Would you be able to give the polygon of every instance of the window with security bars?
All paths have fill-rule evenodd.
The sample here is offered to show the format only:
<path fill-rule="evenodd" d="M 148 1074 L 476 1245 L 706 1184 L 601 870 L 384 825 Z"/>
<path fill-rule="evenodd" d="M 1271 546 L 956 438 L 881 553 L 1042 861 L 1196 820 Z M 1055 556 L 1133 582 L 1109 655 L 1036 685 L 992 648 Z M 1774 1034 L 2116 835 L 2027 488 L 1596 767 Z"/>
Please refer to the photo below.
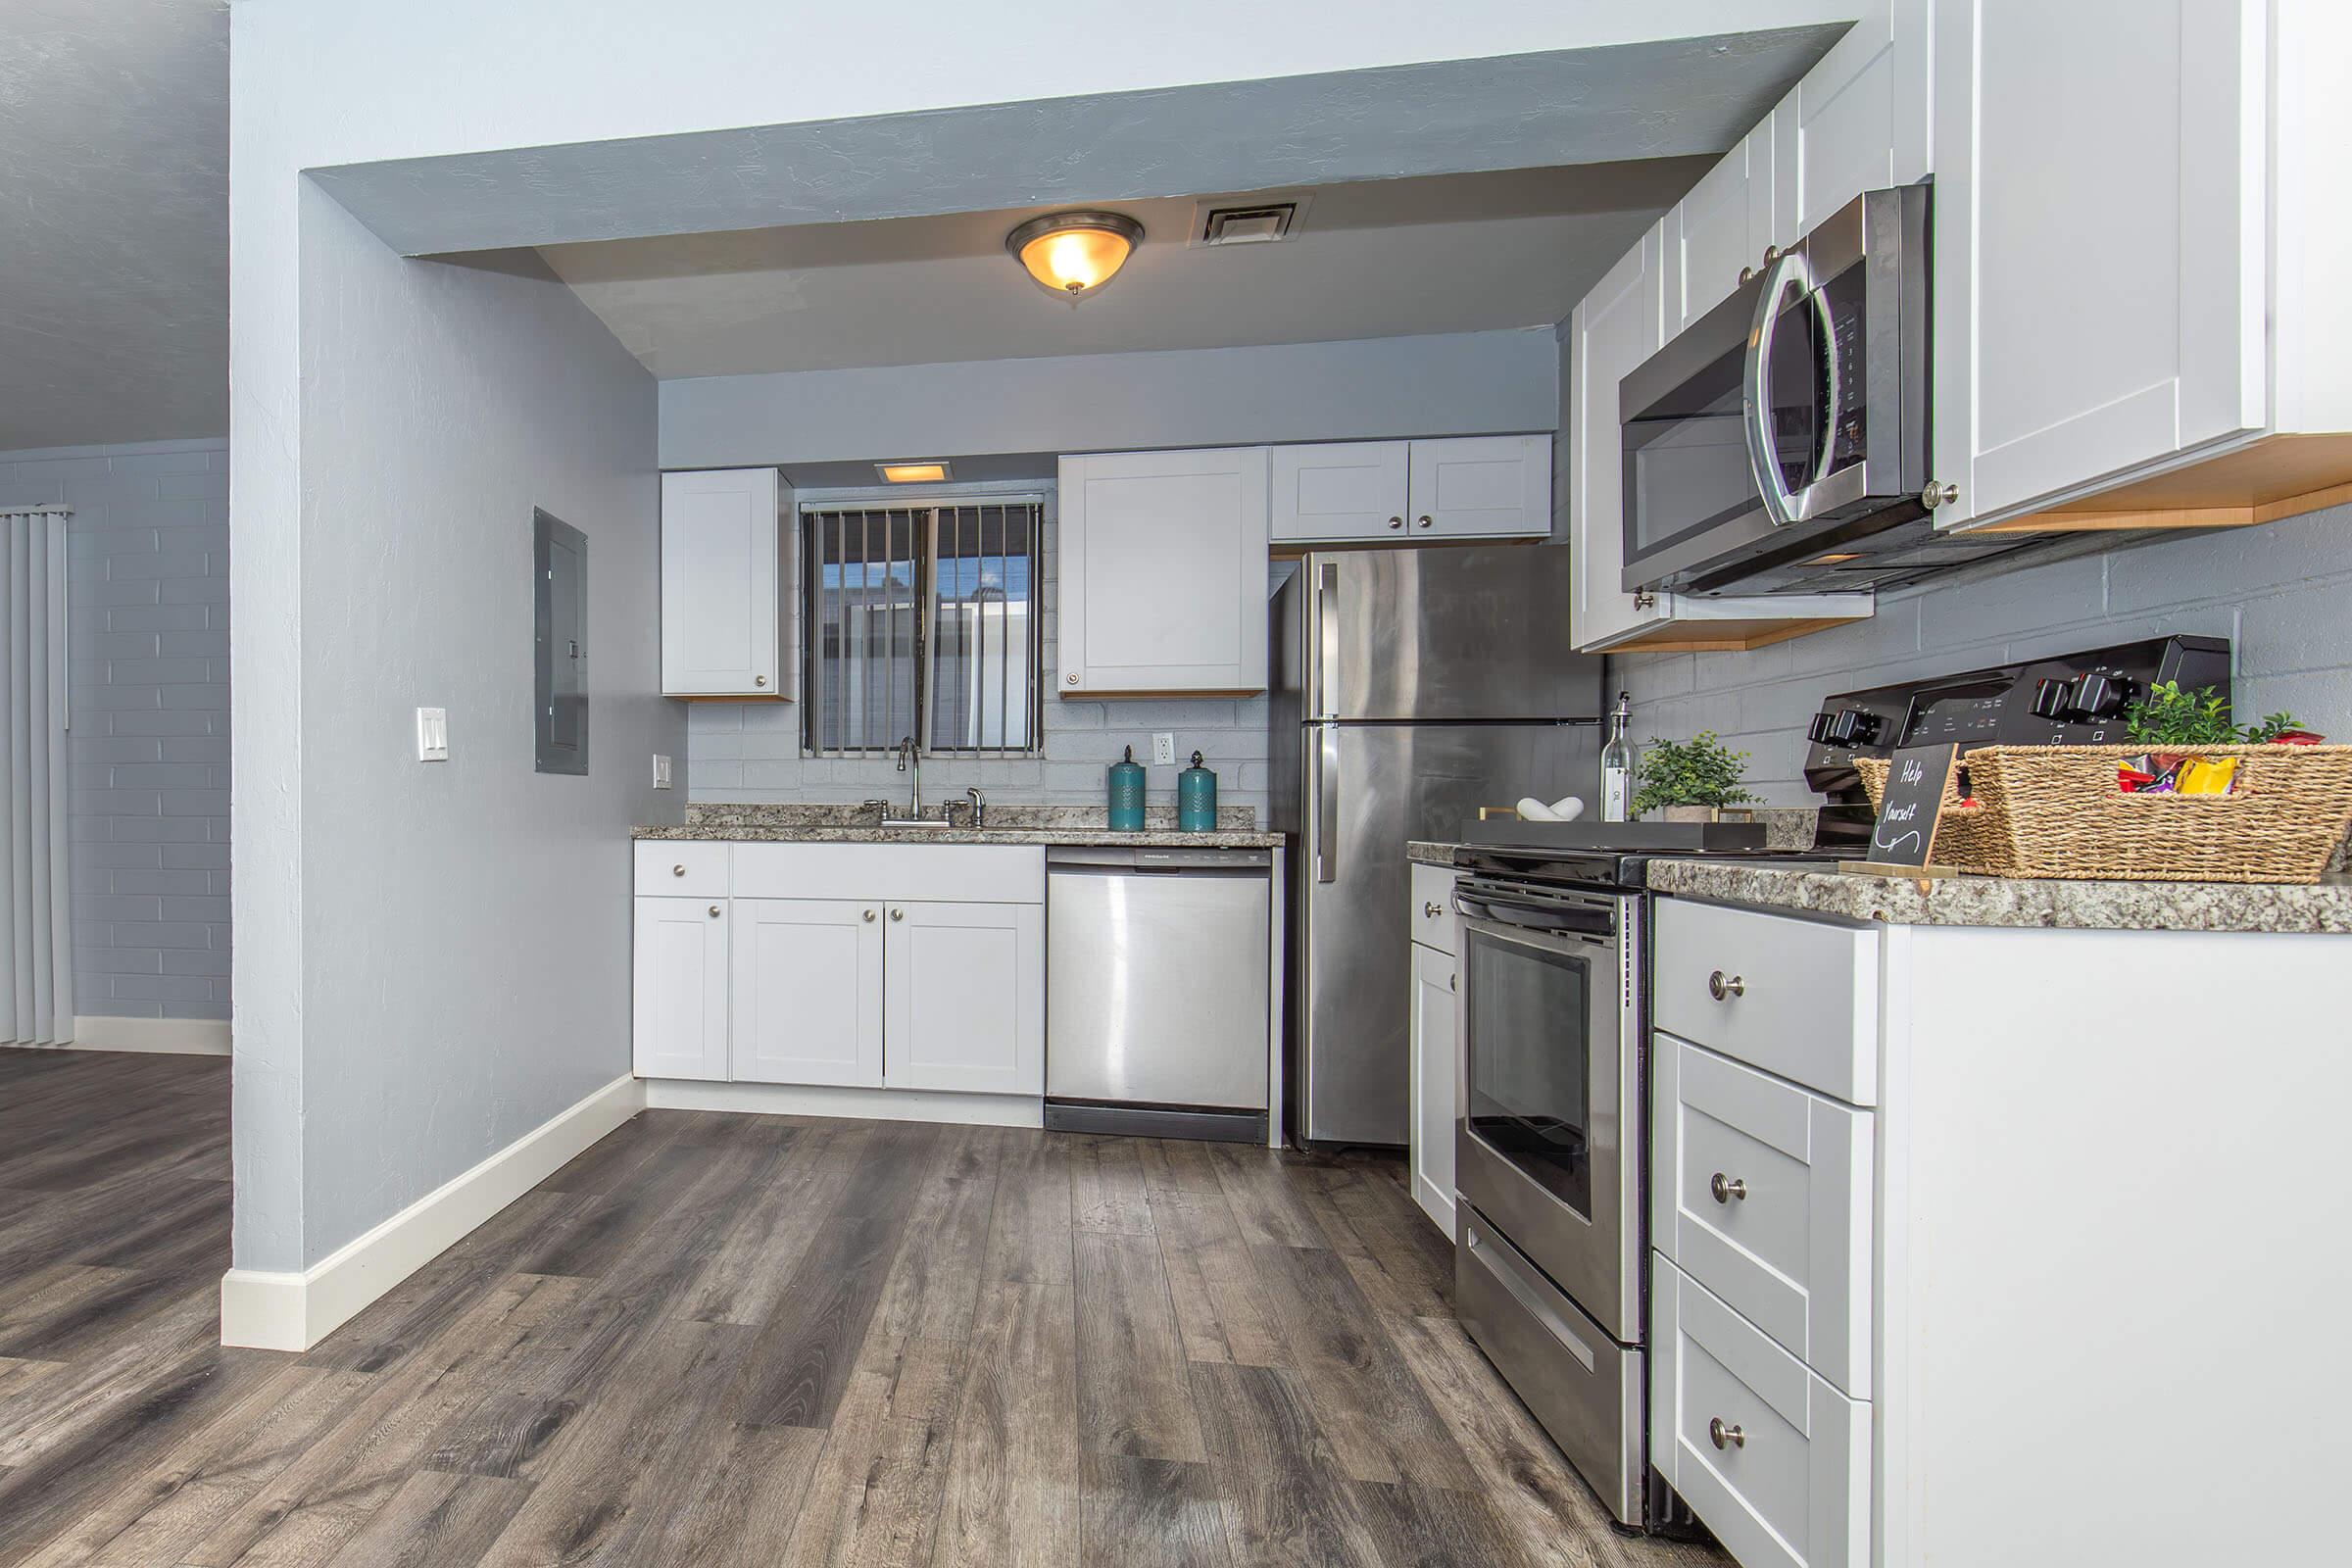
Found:
<path fill-rule="evenodd" d="M 806 746 L 810 753 L 831 758 L 883 755 L 914 736 L 926 752 L 1004 756 L 1035 752 L 1040 729 L 1039 632 L 1035 610 L 1042 508 L 1032 500 L 905 507 L 868 506 L 807 511 L 803 515 L 808 631 Z"/>

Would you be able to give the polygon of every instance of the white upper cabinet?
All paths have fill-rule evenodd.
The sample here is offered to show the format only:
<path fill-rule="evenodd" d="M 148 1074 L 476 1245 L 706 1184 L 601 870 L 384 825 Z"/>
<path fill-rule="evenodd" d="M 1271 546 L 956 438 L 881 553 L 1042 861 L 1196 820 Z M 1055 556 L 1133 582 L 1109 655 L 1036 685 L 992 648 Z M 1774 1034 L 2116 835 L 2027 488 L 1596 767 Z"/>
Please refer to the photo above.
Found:
<path fill-rule="evenodd" d="M 1270 449 L 1270 537 L 1274 544 L 1376 543 L 1544 537 L 1551 532 L 1550 437 L 1544 434 L 1276 446 Z"/>
<path fill-rule="evenodd" d="M 1802 79 L 1767 122 L 1776 148 L 1770 162 L 1772 196 L 1769 244 L 1787 248 L 1865 191 L 1916 183 L 1930 172 L 1933 130 L 1930 0 L 1880 0 Z"/>
<path fill-rule="evenodd" d="M 1767 247 L 1773 244 L 1775 119 L 1769 117 L 1710 170 L 1669 215 L 1662 228 L 1666 338 L 1670 338 L 1731 295 L 1752 272 Z"/>
<path fill-rule="evenodd" d="M 783 545 L 782 493 L 773 467 L 664 473 L 662 479 L 661 567 L 662 692 L 674 696 L 790 697 L 782 656 L 792 570 Z"/>
<path fill-rule="evenodd" d="M 1404 538 L 1407 531 L 1407 472 L 1409 442 L 1390 441 L 1277 446 L 1269 450 L 1271 497 L 1270 537 L 1276 543 L 1317 543 Z"/>
<path fill-rule="evenodd" d="M 1957 492 L 1938 521 L 1993 520 L 2265 425 L 2269 128 L 2269 0 L 1939 0 L 1936 35 L 1935 481 Z M 2282 14 L 2307 9 L 2297 0 L 2279 0 Z"/>
<path fill-rule="evenodd" d="M 1253 694 L 1266 688 L 1267 670 L 1268 450 L 1256 448 L 1067 456 L 1059 463 L 1058 651 L 1056 689 L 1065 698 L 1183 693 Z"/>
<path fill-rule="evenodd" d="M 1407 499 L 1408 534 L 1416 543 L 1436 539 L 1547 536 L 1551 530 L 1551 439 L 1547 434 L 1413 440 L 1409 445 Z"/>

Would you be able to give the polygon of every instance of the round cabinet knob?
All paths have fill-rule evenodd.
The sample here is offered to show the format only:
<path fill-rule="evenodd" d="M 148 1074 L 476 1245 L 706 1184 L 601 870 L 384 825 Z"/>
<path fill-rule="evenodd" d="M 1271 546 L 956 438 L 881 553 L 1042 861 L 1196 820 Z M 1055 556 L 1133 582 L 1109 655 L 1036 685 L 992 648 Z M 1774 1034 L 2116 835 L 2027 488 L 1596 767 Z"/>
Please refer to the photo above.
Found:
<path fill-rule="evenodd" d="M 1738 975 L 1726 976 L 1722 970 L 1716 970 L 1710 974 L 1707 984 L 1709 995 L 1715 1001 L 1721 1002 L 1744 995 L 1744 982 L 1742 977 Z"/>
<path fill-rule="evenodd" d="M 1768 245 L 1762 259 L 1765 266 L 1769 266 L 1778 260 L 1782 253 L 1781 248 L 1776 245 Z"/>
<path fill-rule="evenodd" d="M 1400 516 L 1392 516 L 1387 523 L 1392 530 L 1401 530 L 1404 525 L 1404 519 Z"/>
<path fill-rule="evenodd" d="M 870 908 L 862 910 L 862 919 L 866 922 L 870 923 L 876 920 L 876 911 Z"/>
<path fill-rule="evenodd" d="M 1745 284 L 1752 280 L 1755 270 L 1751 267 L 1742 267 L 1739 275 L 1739 283 Z"/>
<path fill-rule="evenodd" d="M 1711 1443 L 1719 1449 L 1744 1446 L 1744 1436 L 1741 1426 L 1735 1424 L 1726 1424 L 1720 1417 L 1710 1419 L 1708 1433 Z"/>
<path fill-rule="evenodd" d="M 673 865 L 673 876 L 682 877 L 686 874 L 687 867 L 682 863 Z"/>
<path fill-rule="evenodd" d="M 722 912 L 721 906 L 717 905 L 713 905 L 709 907 L 709 913 L 710 917 L 715 918 L 719 917 Z"/>
<path fill-rule="evenodd" d="M 1437 919 L 1443 912 L 1442 906 L 1434 902 L 1424 902 L 1423 912 L 1426 918 Z"/>
<path fill-rule="evenodd" d="M 1955 483 L 1931 483 L 1924 488 L 1920 498 L 1922 505 L 1932 511 L 1943 506 L 1957 503 L 1958 489 Z"/>
<path fill-rule="evenodd" d="M 767 683 L 767 678 L 763 675 L 755 675 L 754 680 L 755 687 L 764 687 Z"/>
<path fill-rule="evenodd" d="M 904 909 L 895 907 L 890 910 L 890 919 L 894 922 L 898 922 L 904 919 Z"/>
<path fill-rule="evenodd" d="M 1417 520 L 1418 526 L 1423 529 L 1429 529 L 1433 524 L 1433 520 L 1431 516 L 1427 515 L 1420 515 Z"/>
<path fill-rule="evenodd" d="M 1076 673 L 1072 673 L 1066 676 L 1066 684 L 1073 686 L 1077 686 L 1080 682 L 1080 676 Z"/>
<path fill-rule="evenodd" d="M 1717 1202 L 1726 1205 L 1735 1200 L 1743 1200 L 1748 1194 L 1743 1179 L 1728 1178 L 1725 1173 L 1717 1172 L 1712 1175 L 1709 1184 L 1710 1193 Z"/>

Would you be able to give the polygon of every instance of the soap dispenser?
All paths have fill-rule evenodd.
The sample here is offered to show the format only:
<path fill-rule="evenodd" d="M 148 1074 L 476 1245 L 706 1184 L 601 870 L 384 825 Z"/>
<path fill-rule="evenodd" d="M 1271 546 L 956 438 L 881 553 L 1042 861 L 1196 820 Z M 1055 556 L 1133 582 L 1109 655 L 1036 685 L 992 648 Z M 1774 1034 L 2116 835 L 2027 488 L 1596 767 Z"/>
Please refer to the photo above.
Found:
<path fill-rule="evenodd" d="M 1127 746 L 1121 761 L 1111 764 L 1107 770 L 1108 809 L 1107 825 L 1113 831 L 1141 831 L 1145 824 L 1146 769 L 1134 760 L 1132 746 Z"/>

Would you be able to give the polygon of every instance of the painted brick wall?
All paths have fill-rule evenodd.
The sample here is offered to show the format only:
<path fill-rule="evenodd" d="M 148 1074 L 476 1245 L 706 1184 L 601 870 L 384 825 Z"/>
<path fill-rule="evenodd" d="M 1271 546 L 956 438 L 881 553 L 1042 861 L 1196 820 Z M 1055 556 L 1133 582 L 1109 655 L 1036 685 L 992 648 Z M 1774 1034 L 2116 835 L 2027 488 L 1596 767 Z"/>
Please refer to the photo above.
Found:
<path fill-rule="evenodd" d="M 74 509 L 69 529 L 72 869 L 76 1012 L 95 1015 L 226 1019 L 230 1009 L 227 447 L 224 439 L 0 453 L 0 503 L 62 503 Z"/>
<path fill-rule="evenodd" d="M 1071 702 L 1049 694 L 1044 698 L 1043 756 L 1009 760 L 927 758 L 922 768 L 926 803 L 960 797 L 967 785 L 982 788 L 992 803 L 1100 805 L 1104 801 L 1104 769 L 1130 744 L 1149 765 L 1152 731 L 1175 733 L 1179 766 L 1147 766 L 1150 800 L 1172 805 L 1178 771 L 1196 748 L 1219 776 L 1220 805 L 1266 808 L 1268 743 L 1265 700 Z M 803 757 L 801 705 L 697 704 L 690 709 L 689 798 L 696 802 L 854 802 L 871 798 L 905 799 L 908 781 L 890 760 L 835 760 Z M 1057 665 L 1056 516 L 1053 484 L 1008 487 L 1044 496 L 1042 624 L 1043 667 L 1049 677 Z M 1269 592 L 1292 568 L 1284 563 L 1269 573 Z M 803 492 L 802 499 L 850 499 L 831 492 Z M 958 493 L 981 493 L 996 487 L 971 486 Z"/>
<path fill-rule="evenodd" d="M 1636 735 L 1684 736 L 1709 727 L 1751 756 L 1749 782 L 1773 805 L 1818 804 L 1801 780 L 1804 725 L 1824 696 L 1832 692 L 2173 633 L 2229 637 L 2235 664 L 2234 703 L 2243 714 L 2288 710 L 2337 739 L 2352 735 L 2352 506 L 2258 527 L 2190 537 L 2048 564 L 1947 587 L 1928 585 L 1881 601 L 1875 618 L 1745 653 L 1632 655 L 1609 660 L 1611 678 L 1634 695 Z"/>

